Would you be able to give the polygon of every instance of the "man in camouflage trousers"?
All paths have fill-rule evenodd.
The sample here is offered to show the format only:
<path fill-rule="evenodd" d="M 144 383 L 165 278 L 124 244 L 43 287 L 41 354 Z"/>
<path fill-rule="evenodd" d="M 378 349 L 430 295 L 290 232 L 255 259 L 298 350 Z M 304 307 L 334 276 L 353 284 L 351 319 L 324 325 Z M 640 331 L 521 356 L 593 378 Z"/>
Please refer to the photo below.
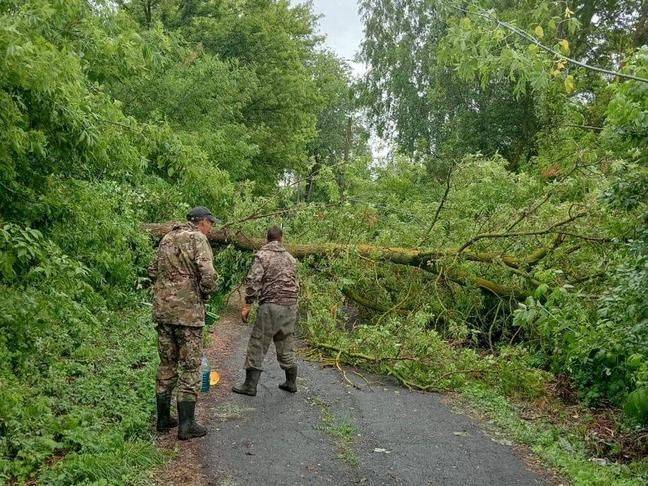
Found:
<path fill-rule="evenodd" d="M 247 322 L 251 304 L 258 300 L 259 304 L 256 320 L 249 342 L 245 364 L 246 378 L 244 383 L 233 387 L 234 392 L 255 397 L 258 383 L 264 360 L 271 340 L 275 343 L 278 361 L 286 376 L 286 381 L 279 385 L 280 389 L 293 393 L 297 391 L 296 381 L 297 369 L 293 346 L 293 338 L 298 311 L 297 304 L 299 289 L 296 273 L 296 261 L 285 249 L 282 245 L 283 234 L 281 228 L 273 227 L 267 231 L 267 243 L 257 253 L 246 281 L 246 302 L 241 312 L 242 321 Z"/>
<path fill-rule="evenodd" d="M 207 429 L 195 422 L 195 408 L 200 382 L 199 369 L 202 352 L 202 332 L 205 320 L 205 304 L 216 287 L 216 275 L 213 265 L 213 254 L 206 236 L 216 220 L 207 208 L 199 207 L 189 210 L 187 223 L 175 225 L 161 240 L 155 259 L 149 268 L 149 275 L 154 284 L 154 297 L 153 314 L 157 328 L 160 363 L 157 372 L 156 386 L 157 400 L 157 431 L 166 431 L 178 425 L 178 421 L 170 416 L 172 390 L 178 385 L 177 402 L 179 420 L 178 439 L 183 440 L 206 435 Z"/>

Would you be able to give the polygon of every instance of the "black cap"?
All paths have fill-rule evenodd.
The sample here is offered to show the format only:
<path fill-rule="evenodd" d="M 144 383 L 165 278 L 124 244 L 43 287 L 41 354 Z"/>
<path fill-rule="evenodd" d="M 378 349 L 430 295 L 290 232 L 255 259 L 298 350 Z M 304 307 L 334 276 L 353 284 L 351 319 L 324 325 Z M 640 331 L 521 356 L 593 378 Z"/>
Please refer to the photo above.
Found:
<path fill-rule="evenodd" d="M 195 207 L 190 210 L 187 214 L 187 219 L 190 221 L 199 221 L 203 219 L 207 219 L 213 223 L 220 222 L 216 217 L 214 217 L 209 209 L 205 207 L 199 206 L 200 207 Z"/>

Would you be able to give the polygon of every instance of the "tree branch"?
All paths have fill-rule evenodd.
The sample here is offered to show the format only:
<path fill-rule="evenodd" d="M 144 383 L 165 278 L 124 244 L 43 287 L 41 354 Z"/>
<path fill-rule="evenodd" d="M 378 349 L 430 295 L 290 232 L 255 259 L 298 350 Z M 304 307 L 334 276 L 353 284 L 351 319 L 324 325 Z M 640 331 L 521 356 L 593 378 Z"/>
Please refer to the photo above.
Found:
<path fill-rule="evenodd" d="M 406 379 L 401 373 L 388 363 L 402 361 L 409 361 L 434 366 L 437 364 L 428 362 L 424 359 L 415 357 L 378 357 L 356 352 L 352 352 L 344 348 L 324 343 L 310 342 L 313 347 L 335 352 L 336 356 L 335 360 L 339 364 L 340 356 L 345 355 L 349 358 L 359 359 L 385 367 L 388 373 L 399 381 L 403 385 L 408 388 L 424 391 L 428 391 L 432 390 L 441 391 L 443 388 L 434 383 L 423 385 Z M 489 370 L 471 369 L 461 369 L 459 370 L 452 370 L 442 373 L 438 376 L 437 380 L 442 379 L 457 374 L 482 374 Z"/>
<path fill-rule="evenodd" d="M 447 174 L 445 191 L 439 204 L 437 208 L 432 222 L 425 233 L 421 241 L 420 245 L 423 245 L 429 236 L 429 235 L 439 219 L 440 213 L 446 202 L 450 189 L 451 185 L 452 169 Z"/>
<path fill-rule="evenodd" d="M 343 287 L 341 291 L 346 297 L 360 305 L 367 308 L 375 311 L 385 313 L 396 309 L 396 312 L 406 314 L 408 310 L 404 309 L 398 309 L 398 306 L 395 308 L 382 304 L 378 302 L 372 301 L 355 292 L 347 287 Z"/>
<path fill-rule="evenodd" d="M 562 233 L 556 231 L 554 229 L 570 223 L 577 219 L 586 215 L 588 213 L 580 212 L 573 216 L 571 216 L 567 219 L 556 223 L 545 229 L 532 231 L 522 232 L 498 233 L 485 233 L 474 236 L 460 247 L 458 251 L 460 255 L 463 251 L 478 241 L 485 239 L 504 238 L 526 236 L 536 236 L 545 235 L 553 233 Z"/>

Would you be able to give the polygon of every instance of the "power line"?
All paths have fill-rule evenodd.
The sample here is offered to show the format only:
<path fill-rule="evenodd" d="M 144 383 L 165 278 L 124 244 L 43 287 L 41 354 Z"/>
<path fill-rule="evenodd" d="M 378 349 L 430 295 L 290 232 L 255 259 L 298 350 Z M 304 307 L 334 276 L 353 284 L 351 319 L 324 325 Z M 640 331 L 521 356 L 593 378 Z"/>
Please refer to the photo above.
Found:
<path fill-rule="evenodd" d="M 473 13 L 481 17 L 491 21 L 527 40 L 542 49 L 572 64 L 591 70 L 602 73 L 645 83 L 648 83 L 648 79 L 641 77 L 595 66 L 590 65 L 567 56 L 541 43 L 538 39 L 527 32 L 504 21 L 502 21 L 492 16 L 486 11 L 476 6 L 476 11 L 471 11 L 465 8 L 450 4 L 445 4 L 449 7 L 469 15 Z"/>

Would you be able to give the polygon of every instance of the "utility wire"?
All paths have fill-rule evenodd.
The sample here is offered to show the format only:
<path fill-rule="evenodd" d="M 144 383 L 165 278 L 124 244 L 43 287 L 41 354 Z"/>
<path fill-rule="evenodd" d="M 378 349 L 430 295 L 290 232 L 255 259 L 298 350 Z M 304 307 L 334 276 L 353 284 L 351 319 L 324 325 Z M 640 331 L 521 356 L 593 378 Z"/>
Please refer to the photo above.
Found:
<path fill-rule="evenodd" d="M 527 32 L 504 21 L 497 19 L 481 8 L 477 7 L 475 11 L 471 11 L 465 8 L 450 4 L 445 4 L 449 7 L 469 15 L 473 13 L 483 18 L 487 19 L 527 40 L 542 49 L 572 64 L 591 70 L 602 73 L 645 83 L 648 83 L 648 78 L 645 78 L 612 70 L 605 69 L 597 66 L 593 66 L 569 57 L 541 43 L 538 39 Z"/>

